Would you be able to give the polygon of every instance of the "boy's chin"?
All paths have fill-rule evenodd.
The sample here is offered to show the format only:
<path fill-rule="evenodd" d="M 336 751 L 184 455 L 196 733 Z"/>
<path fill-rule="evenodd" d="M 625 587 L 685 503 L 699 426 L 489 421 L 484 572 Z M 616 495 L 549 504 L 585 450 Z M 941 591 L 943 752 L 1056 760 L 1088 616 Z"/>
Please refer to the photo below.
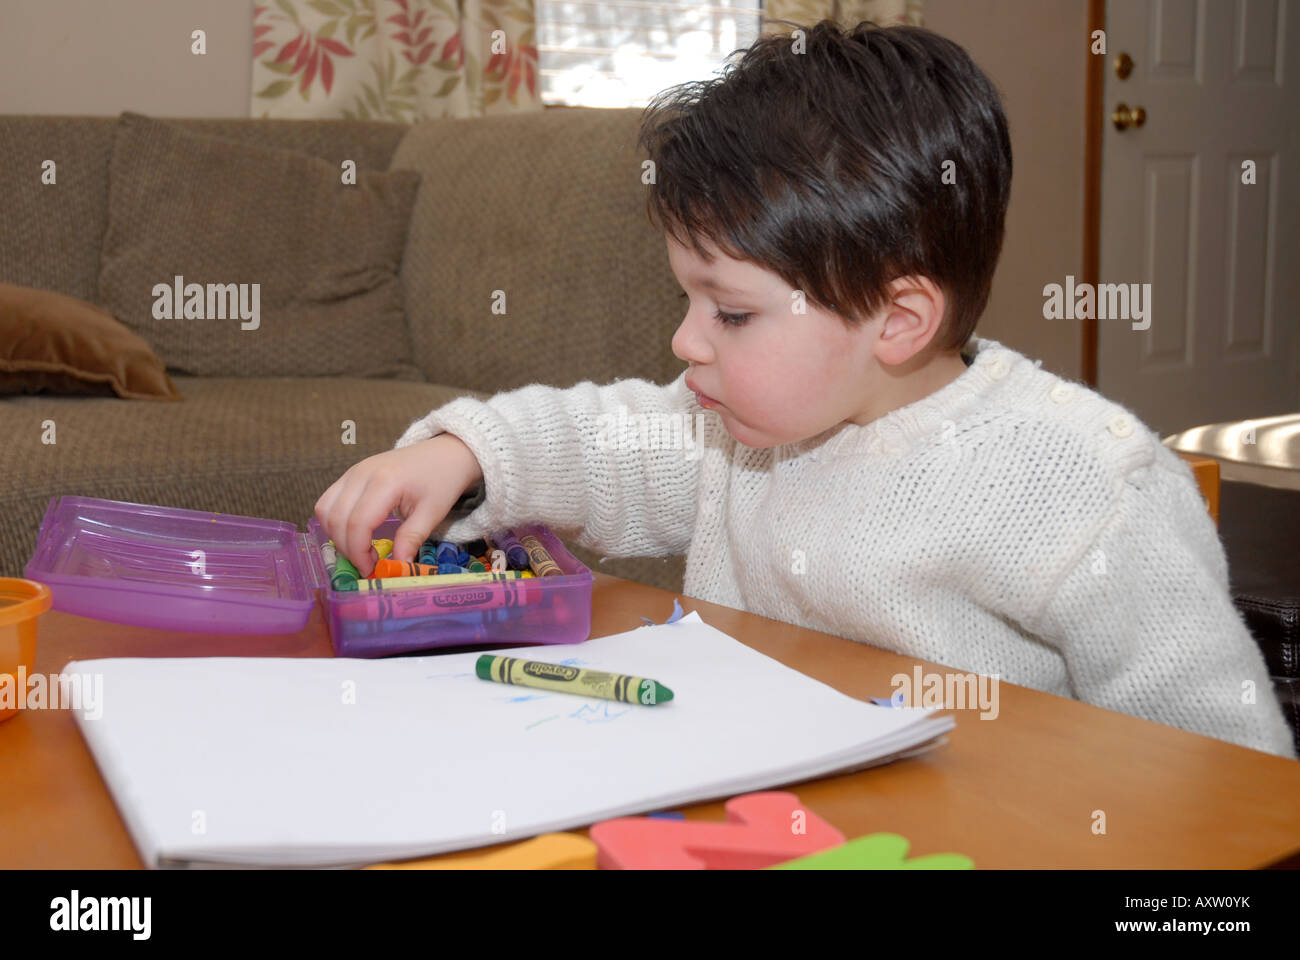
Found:
<path fill-rule="evenodd" d="M 776 437 L 753 429 L 746 425 L 740 423 L 732 416 L 719 410 L 718 412 L 724 426 L 728 433 L 737 443 L 752 449 L 766 449 L 793 442 L 793 440 Z"/>
<path fill-rule="evenodd" d="M 718 411 L 727 433 L 738 443 L 750 449 L 765 449 L 796 444 L 828 434 L 844 424 L 852 425 L 852 421 L 842 421 L 834 423 L 830 427 L 808 426 L 801 432 L 786 430 L 779 433 L 771 433 L 755 429 L 748 425 L 738 422 L 733 415 Z"/>

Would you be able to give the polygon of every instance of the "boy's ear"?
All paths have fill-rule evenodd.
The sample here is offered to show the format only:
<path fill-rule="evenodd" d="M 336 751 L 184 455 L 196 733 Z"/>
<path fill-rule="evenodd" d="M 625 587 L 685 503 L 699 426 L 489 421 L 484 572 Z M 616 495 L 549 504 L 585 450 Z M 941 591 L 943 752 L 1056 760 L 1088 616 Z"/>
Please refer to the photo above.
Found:
<path fill-rule="evenodd" d="M 880 331 L 875 342 L 875 356 L 883 365 L 896 366 L 905 363 L 924 350 L 937 337 L 942 325 L 946 303 L 942 290 L 928 277 L 900 277 L 890 283 L 891 299 L 878 314 L 881 318 Z"/>

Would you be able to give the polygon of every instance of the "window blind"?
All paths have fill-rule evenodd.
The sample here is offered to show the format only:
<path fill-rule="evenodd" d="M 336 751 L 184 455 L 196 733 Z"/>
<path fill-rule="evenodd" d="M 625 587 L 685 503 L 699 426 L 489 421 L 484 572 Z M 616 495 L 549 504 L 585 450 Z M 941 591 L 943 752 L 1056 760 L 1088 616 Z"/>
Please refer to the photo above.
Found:
<path fill-rule="evenodd" d="M 708 4 L 662 0 L 537 0 L 539 71 L 543 104 L 596 107 L 644 107 L 658 91 L 689 80 L 706 80 L 717 74 L 730 53 L 755 41 L 761 29 L 762 0 L 740 0 Z"/>

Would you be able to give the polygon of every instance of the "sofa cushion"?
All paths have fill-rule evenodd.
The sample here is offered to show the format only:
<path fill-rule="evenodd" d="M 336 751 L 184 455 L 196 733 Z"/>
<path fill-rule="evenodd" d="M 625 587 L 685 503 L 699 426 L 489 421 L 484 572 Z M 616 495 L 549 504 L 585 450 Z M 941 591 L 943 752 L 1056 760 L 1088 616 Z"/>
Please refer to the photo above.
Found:
<path fill-rule="evenodd" d="M 82 300 L 48 291 L 0 283 L 0 394 L 49 392 L 65 394 L 114 395 L 129 399 L 181 400 L 163 364 L 145 341 L 102 310 Z"/>
<path fill-rule="evenodd" d="M 358 173 L 355 184 L 343 183 L 341 168 L 307 155 L 186 132 L 171 124 L 127 112 L 120 119 L 109 167 L 108 221 L 101 248 L 98 301 L 149 341 L 174 372 L 208 376 L 343 376 L 423 379 L 412 363 L 398 272 L 419 177 L 414 172 Z"/>
<path fill-rule="evenodd" d="M 390 168 L 419 170 L 423 175 L 402 269 L 408 319 L 417 361 L 431 382 L 447 382 L 494 393 L 536 382 L 563 387 L 585 380 L 601 383 L 631 376 L 670 383 L 685 366 L 672 355 L 670 340 L 684 312 L 662 234 L 648 222 L 636 136 L 641 111 L 634 109 L 559 109 L 483 117 L 427 120 L 413 126 L 399 145 Z"/>
<path fill-rule="evenodd" d="M 89 116 L 9 116 L 0 117 L 0 171 L 32 171 L 32 176 L 0 176 L 0 207 L 12 228 L 0 231 L 0 282 L 56 291 L 91 302 L 96 298 L 101 240 L 107 223 L 109 161 L 119 117 Z M 345 158 L 355 161 L 359 171 L 386 170 L 396 146 L 409 127 L 405 124 L 373 121 L 278 119 L 242 118 L 180 118 L 167 121 L 180 129 L 255 144 L 303 152 L 329 162 L 335 170 Z"/>

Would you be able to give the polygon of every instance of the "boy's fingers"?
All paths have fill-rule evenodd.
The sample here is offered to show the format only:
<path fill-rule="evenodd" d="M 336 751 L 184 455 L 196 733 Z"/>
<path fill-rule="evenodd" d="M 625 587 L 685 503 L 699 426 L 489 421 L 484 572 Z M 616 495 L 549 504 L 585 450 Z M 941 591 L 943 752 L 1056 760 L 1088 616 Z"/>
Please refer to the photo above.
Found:
<path fill-rule="evenodd" d="M 433 529 L 438 519 L 436 510 L 431 498 L 426 497 L 418 502 L 414 511 L 405 518 L 394 535 L 393 558 L 404 563 L 415 560 L 419 549 Z"/>
<path fill-rule="evenodd" d="M 356 552 L 357 558 L 353 561 L 361 577 L 366 578 L 371 577 L 378 555 L 371 545 L 374 532 L 389 515 L 393 505 L 385 498 L 374 496 L 370 498 L 363 497 L 353 509 L 347 525 L 347 535 L 349 544 Z"/>
<path fill-rule="evenodd" d="M 375 483 L 375 478 L 371 477 L 367 481 L 355 484 L 347 495 L 350 501 L 343 516 L 341 533 L 342 541 L 336 540 L 336 546 L 340 546 L 362 577 L 369 577 L 374 567 L 376 556 L 372 551 L 371 544 L 375 529 L 388 517 L 392 507 L 392 496 L 383 490 L 383 483 Z M 341 510 L 336 507 L 336 516 Z"/>
<path fill-rule="evenodd" d="M 352 512 L 362 493 L 363 485 L 356 483 L 345 484 L 338 492 L 328 511 L 328 521 L 324 525 L 339 554 L 356 566 L 356 553 L 348 539 L 348 526 Z"/>

